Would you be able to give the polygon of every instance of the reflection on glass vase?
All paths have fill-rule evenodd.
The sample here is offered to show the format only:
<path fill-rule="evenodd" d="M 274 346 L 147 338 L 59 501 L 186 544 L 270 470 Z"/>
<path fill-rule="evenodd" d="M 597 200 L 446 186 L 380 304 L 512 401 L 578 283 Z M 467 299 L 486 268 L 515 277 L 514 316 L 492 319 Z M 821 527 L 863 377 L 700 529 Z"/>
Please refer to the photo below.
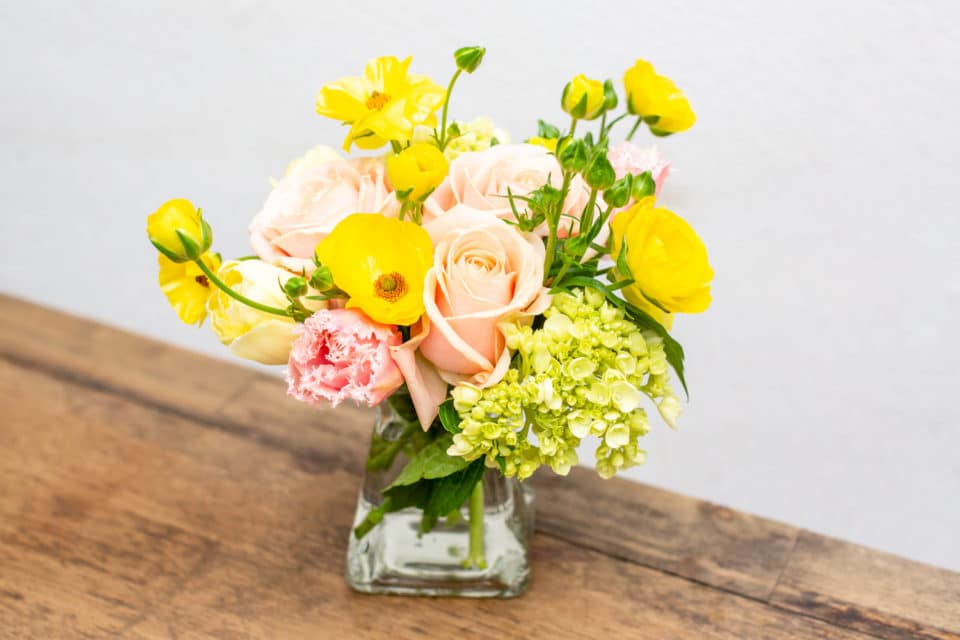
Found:
<path fill-rule="evenodd" d="M 378 408 L 367 465 L 347 554 L 346 580 L 353 589 L 367 593 L 433 596 L 492 597 L 514 597 L 525 591 L 530 575 L 528 546 L 533 530 L 534 506 L 532 489 L 514 479 L 505 478 L 497 470 L 488 469 L 463 506 L 437 521 L 428 532 L 422 532 L 424 518 L 422 510 L 411 508 L 377 515 L 376 510 L 384 501 L 382 490 L 391 484 L 410 459 L 429 439 L 416 422 L 402 418 L 386 400 Z"/>

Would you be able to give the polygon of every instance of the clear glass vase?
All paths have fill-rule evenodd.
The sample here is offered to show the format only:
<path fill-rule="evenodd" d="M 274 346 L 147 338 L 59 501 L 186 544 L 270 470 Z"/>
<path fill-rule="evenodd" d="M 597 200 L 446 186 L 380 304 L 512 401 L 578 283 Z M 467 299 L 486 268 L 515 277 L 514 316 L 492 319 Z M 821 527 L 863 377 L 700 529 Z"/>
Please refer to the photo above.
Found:
<path fill-rule="evenodd" d="M 482 497 L 476 490 L 471 500 L 483 499 L 482 528 L 475 525 L 471 531 L 469 504 L 439 521 L 428 533 L 421 533 L 422 510 L 410 508 L 388 513 L 360 539 L 351 531 L 346 564 L 346 582 L 357 591 L 366 593 L 429 596 L 493 597 L 516 597 L 525 591 L 530 575 L 528 544 L 533 531 L 534 505 L 533 491 L 525 484 L 504 477 L 496 470 L 488 469 L 484 474 Z M 385 402 L 378 407 L 373 434 L 374 446 L 389 450 L 392 462 L 372 465 L 368 463 L 359 497 L 354 526 L 359 525 L 384 499 L 381 491 L 394 480 L 409 460 L 419 436 L 419 426 L 399 417 L 389 403 Z M 475 502 L 473 512 L 479 513 L 479 502 Z M 479 556 L 483 562 L 470 562 Z"/>

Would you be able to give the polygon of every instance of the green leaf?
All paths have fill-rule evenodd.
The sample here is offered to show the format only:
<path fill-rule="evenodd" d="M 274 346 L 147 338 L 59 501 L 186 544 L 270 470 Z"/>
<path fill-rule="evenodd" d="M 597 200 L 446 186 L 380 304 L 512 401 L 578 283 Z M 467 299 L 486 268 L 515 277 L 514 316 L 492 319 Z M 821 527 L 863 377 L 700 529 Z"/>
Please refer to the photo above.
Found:
<path fill-rule="evenodd" d="M 433 479 L 445 477 L 463 469 L 468 464 L 461 456 L 450 456 L 445 452 L 452 445 L 452 434 L 445 433 L 423 448 L 404 468 L 396 479 L 387 488 L 383 493 L 400 486 L 412 485 L 423 479 Z"/>
<path fill-rule="evenodd" d="M 453 399 L 449 398 L 439 406 L 439 418 L 445 430 L 453 434 L 462 432 L 460 426 L 461 419 L 458 413 L 454 407 Z"/>
<path fill-rule="evenodd" d="M 385 499 L 379 506 L 369 512 L 363 521 L 354 528 L 354 535 L 359 539 L 363 537 L 373 529 L 383 518 L 388 513 L 401 510 L 410 507 L 417 507 L 422 509 L 428 502 L 433 488 L 431 481 L 405 486 L 397 487 L 385 493 Z"/>
<path fill-rule="evenodd" d="M 557 139 L 560 135 L 559 129 L 555 126 L 548 123 L 541 119 L 538 119 L 538 136 L 547 139 Z"/>
<path fill-rule="evenodd" d="M 627 260 L 627 243 L 625 237 L 624 239 L 619 252 L 616 258 L 616 269 L 619 275 L 624 278 L 633 279 L 633 276 Z"/>
<path fill-rule="evenodd" d="M 481 480 L 485 469 L 484 458 L 479 458 L 471 463 L 465 468 L 455 473 L 442 478 L 436 481 L 424 511 L 430 515 L 442 516 L 459 507 L 468 499 L 476 483 Z"/>

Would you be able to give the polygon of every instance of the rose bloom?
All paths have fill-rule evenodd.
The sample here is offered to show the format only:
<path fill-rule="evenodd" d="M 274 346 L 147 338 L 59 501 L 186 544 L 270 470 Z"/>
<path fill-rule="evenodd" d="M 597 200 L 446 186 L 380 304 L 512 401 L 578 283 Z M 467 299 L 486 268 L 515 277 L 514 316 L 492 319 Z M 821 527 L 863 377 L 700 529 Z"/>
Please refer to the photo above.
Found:
<path fill-rule="evenodd" d="M 517 318 L 530 318 L 544 311 L 550 303 L 550 296 L 542 283 L 545 251 L 542 240 L 533 233 L 523 233 L 488 211 L 481 211 L 460 205 L 424 226 L 435 244 L 434 264 L 425 279 L 424 300 L 426 312 L 419 326 L 413 328 L 412 338 L 394 351 L 394 357 L 403 371 L 422 425 L 427 428 L 437 413 L 437 408 L 446 396 L 446 385 L 467 382 L 479 387 L 489 386 L 501 380 L 509 367 L 511 356 L 498 323 Z"/>
<path fill-rule="evenodd" d="M 315 404 L 331 403 L 334 407 L 344 400 L 352 400 L 372 406 L 379 403 L 401 386 L 404 380 L 400 370 L 392 359 L 391 348 L 400 345 L 402 337 L 394 327 L 375 323 L 360 311 L 352 309 L 332 309 L 318 311 L 297 328 L 298 336 L 292 347 L 287 372 L 288 394 L 299 400 Z"/>
<path fill-rule="evenodd" d="M 562 185 L 562 170 L 556 158 L 545 147 L 529 144 L 500 144 L 483 151 L 463 153 L 451 162 L 447 179 L 437 188 L 425 204 L 425 219 L 440 216 L 460 204 L 479 211 L 489 211 L 504 219 L 514 220 L 507 191 L 515 196 L 525 196 L 548 182 L 559 189 Z M 573 179 L 563 212 L 578 220 L 589 198 L 589 188 L 579 175 Z M 522 200 L 515 200 L 516 208 L 522 212 L 526 205 Z M 541 235 L 546 235 L 546 225 L 537 231 Z"/>
<path fill-rule="evenodd" d="M 384 162 L 378 158 L 360 158 L 345 160 L 335 158 L 335 152 L 324 161 L 325 156 L 316 154 L 316 149 L 311 162 L 295 163 L 289 173 L 277 183 L 261 210 L 250 223 L 251 245 L 258 256 L 266 262 L 277 264 L 296 272 L 305 269 L 308 273 L 314 270 L 313 253 L 316 246 L 344 217 L 357 212 L 379 213 L 392 217 L 398 216 L 400 206 L 387 179 Z"/>
<path fill-rule="evenodd" d="M 614 169 L 618 180 L 629 174 L 639 175 L 649 170 L 656 185 L 655 195 L 659 195 L 662 186 L 670 172 L 671 164 L 657 147 L 641 148 L 629 141 L 624 141 L 608 149 L 608 158 Z"/>

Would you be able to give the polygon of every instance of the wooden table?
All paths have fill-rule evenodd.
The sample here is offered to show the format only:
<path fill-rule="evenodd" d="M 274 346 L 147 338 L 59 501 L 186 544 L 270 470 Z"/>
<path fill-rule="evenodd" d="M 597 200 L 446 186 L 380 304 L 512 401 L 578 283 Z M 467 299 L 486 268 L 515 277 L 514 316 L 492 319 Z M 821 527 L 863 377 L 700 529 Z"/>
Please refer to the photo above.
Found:
<path fill-rule="evenodd" d="M 360 596 L 348 590 L 341 575 L 371 417 L 361 410 L 319 411 L 286 399 L 281 380 L 0 295 L 0 638 L 267 638 L 585 638 L 960 638 L 960 575 L 663 490 L 621 480 L 600 481 L 590 470 L 578 469 L 561 482 L 550 475 L 536 478 L 538 530 L 532 546 L 533 580 L 527 595 L 507 602 Z"/>

